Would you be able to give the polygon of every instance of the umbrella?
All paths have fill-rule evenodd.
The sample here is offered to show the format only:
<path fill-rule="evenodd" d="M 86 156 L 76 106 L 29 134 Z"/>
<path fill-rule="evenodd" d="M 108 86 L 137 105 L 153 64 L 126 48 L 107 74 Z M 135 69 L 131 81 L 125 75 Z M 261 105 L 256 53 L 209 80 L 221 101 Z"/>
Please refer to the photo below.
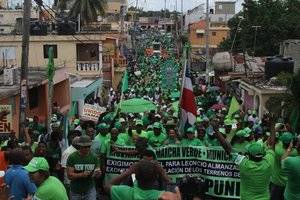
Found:
<path fill-rule="evenodd" d="M 211 106 L 211 109 L 218 110 L 222 110 L 220 109 L 227 107 L 225 105 L 221 104 L 214 104 L 215 105 Z"/>
<path fill-rule="evenodd" d="M 118 107 L 120 108 L 120 112 L 125 113 L 139 113 L 147 111 L 156 110 L 156 108 L 155 104 L 151 101 L 146 100 L 141 98 L 135 98 L 131 99 L 125 100 L 120 103 L 119 103 Z"/>

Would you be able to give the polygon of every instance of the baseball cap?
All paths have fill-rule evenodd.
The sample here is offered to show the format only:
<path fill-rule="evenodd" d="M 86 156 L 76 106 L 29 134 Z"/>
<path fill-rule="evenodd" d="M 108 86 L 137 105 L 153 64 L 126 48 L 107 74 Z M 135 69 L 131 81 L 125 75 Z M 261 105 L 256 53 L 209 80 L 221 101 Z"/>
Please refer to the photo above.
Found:
<path fill-rule="evenodd" d="M 186 131 L 186 133 L 190 133 L 194 134 L 195 132 L 194 128 L 193 127 L 189 127 Z"/>
<path fill-rule="evenodd" d="M 248 137 L 251 135 L 249 134 L 243 129 L 244 130 L 241 130 L 237 131 L 236 136 L 243 137 Z"/>
<path fill-rule="evenodd" d="M 281 143 L 288 144 L 295 138 L 293 134 L 289 132 L 285 132 L 280 136 L 280 140 L 283 142 Z"/>
<path fill-rule="evenodd" d="M 92 142 L 89 136 L 85 135 L 81 135 L 83 136 L 80 136 L 78 141 L 77 144 L 79 146 L 83 147 L 87 147 L 92 145 Z"/>
<path fill-rule="evenodd" d="M 161 127 L 160 123 L 156 122 L 153 124 L 153 128 L 161 128 Z"/>
<path fill-rule="evenodd" d="M 249 127 L 247 127 L 242 130 L 244 130 L 246 135 L 249 135 L 247 136 L 243 136 L 245 137 L 249 137 L 252 131 Z"/>
<path fill-rule="evenodd" d="M 141 120 L 136 120 L 135 125 L 142 125 L 143 127 L 143 121 Z"/>
<path fill-rule="evenodd" d="M 75 119 L 74 121 L 74 125 L 76 125 L 80 124 L 80 120 L 79 119 Z"/>
<path fill-rule="evenodd" d="M 49 171 L 49 165 L 46 159 L 42 157 L 34 157 L 29 163 L 28 165 L 24 167 L 28 172 L 32 173 L 38 171 L 38 170 Z"/>
<path fill-rule="evenodd" d="M 121 123 L 126 122 L 124 118 L 120 118 L 119 121 Z"/>
<path fill-rule="evenodd" d="M 250 144 L 247 146 L 246 147 L 247 152 L 251 155 L 257 158 L 260 158 L 264 156 L 264 147 L 260 144 L 255 142 L 255 143 Z"/>
<path fill-rule="evenodd" d="M 231 126 L 232 124 L 232 120 L 228 119 L 225 119 L 224 121 L 224 125 L 227 126 Z"/>
<path fill-rule="evenodd" d="M 96 128 L 100 130 L 107 129 L 108 127 L 109 126 L 105 123 L 100 123 L 99 126 L 98 124 Z"/>

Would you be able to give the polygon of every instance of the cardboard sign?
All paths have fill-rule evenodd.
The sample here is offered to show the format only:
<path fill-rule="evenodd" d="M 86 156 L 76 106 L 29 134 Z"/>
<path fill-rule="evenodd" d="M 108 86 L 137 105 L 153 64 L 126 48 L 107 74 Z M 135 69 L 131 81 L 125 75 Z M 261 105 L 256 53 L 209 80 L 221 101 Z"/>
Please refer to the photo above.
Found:
<path fill-rule="evenodd" d="M 82 114 L 81 118 L 85 120 L 90 120 L 96 122 L 97 122 L 100 115 L 101 114 L 105 112 L 106 110 L 106 108 L 95 105 L 88 104 L 84 104 L 82 112 Z"/>
<path fill-rule="evenodd" d="M 0 120 L 0 134 L 5 133 L 10 133 L 12 129 L 12 109 L 11 105 L 0 105 L 0 112 L 3 111 L 9 111 L 9 114 L 5 116 L 4 116 L 2 120 Z"/>

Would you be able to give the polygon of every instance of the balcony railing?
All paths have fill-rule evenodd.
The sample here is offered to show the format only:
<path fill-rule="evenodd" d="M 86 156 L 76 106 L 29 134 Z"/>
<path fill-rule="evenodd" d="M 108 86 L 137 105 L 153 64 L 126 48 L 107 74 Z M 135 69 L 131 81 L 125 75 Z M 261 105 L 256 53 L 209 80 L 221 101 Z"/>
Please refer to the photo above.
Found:
<path fill-rule="evenodd" d="M 79 72 L 100 72 L 101 70 L 100 64 L 99 61 L 77 61 L 76 66 L 76 70 Z"/>

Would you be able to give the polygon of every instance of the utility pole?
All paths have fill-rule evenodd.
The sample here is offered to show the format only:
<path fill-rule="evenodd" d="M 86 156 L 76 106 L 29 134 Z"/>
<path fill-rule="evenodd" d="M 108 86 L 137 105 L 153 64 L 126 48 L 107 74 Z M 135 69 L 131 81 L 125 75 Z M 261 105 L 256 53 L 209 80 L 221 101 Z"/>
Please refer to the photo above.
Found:
<path fill-rule="evenodd" d="M 233 72 L 235 72 L 235 65 L 233 65 L 233 57 L 232 52 L 236 38 L 237 34 L 240 29 L 241 28 L 239 28 L 242 21 L 244 19 L 243 16 L 238 16 L 239 20 L 239 23 L 238 23 L 236 31 L 234 37 L 231 47 L 230 51 L 231 65 L 233 68 Z"/>
<path fill-rule="evenodd" d="M 255 34 L 254 39 L 253 52 L 253 58 L 255 55 L 256 46 L 257 32 L 258 28 L 261 28 L 261 26 L 252 26 L 252 28 L 255 28 Z"/>
<path fill-rule="evenodd" d="M 167 16 L 166 15 L 167 10 L 166 9 L 166 0 L 164 0 L 164 24 L 165 22 L 164 27 L 165 33 L 167 31 L 167 27 L 166 20 Z"/>
<path fill-rule="evenodd" d="M 209 81 L 209 74 L 210 70 L 209 61 L 209 25 L 210 27 L 209 20 L 210 22 L 209 17 L 209 0 L 206 0 L 206 27 L 205 25 L 206 29 L 205 31 L 206 47 L 206 81 Z"/>
<path fill-rule="evenodd" d="M 28 67 L 29 45 L 29 38 L 30 26 L 31 4 L 31 0 L 24 0 L 23 16 L 22 25 L 23 34 L 22 37 L 22 46 L 21 63 L 21 67 L 20 88 L 20 100 L 19 104 L 20 108 L 19 121 L 19 139 L 23 140 L 26 126 L 26 109 L 28 104 L 27 100 L 28 94 Z"/>
<path fill-rule="evenodd" d="M 181 0 L 181 36 L 183 33 L 183 26 L 184 24 L 183 19 L 184 21 L 183 12 L 183 0 Z"/>

